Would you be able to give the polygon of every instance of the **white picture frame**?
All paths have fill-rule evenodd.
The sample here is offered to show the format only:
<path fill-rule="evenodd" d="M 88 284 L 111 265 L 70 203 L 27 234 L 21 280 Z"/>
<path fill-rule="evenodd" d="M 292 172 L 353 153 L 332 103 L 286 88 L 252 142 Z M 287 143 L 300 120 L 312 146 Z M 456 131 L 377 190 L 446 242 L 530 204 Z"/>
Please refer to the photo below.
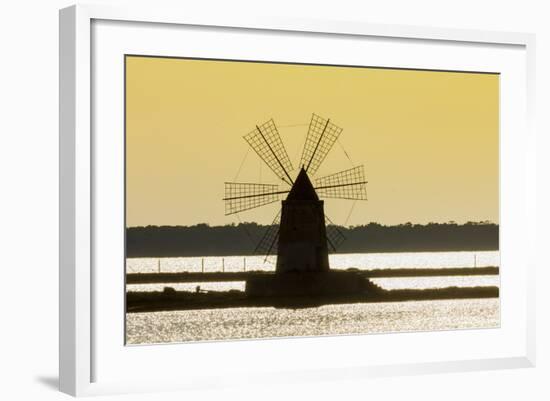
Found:
<path fill-rule="evenodd" d="M 523 190 L 507 209 L 510 216 L 507 231 L 521 231 L 522 241 L 515 252 L 529 251 L 535 242 L 535 135 L 532 126 L 534 75 L 534 34 L 494 32 L 403 26 L 377 25 L 364 22 L 303 20 L 288 18 L 252 17 L 242 18 L 238 14 L 221 16 L 188 14 L 183 10 L 168 10 L 152 8 L 114 8 L 107 6 L 79 5 L 60 10 L 60 364 L 60 390 L 74 396 L 176 389 L 196 389 L 228 385 L 245 385 L 251 380 L 257 382 L 336 379 L 350 376 L 358 380 L 368 377 L 535 366 L 535 294 L 534 273 L 536 261 L 532 255 L 521 267 L 521 272 L 511 271 L 509 275 L 517 284 L 521 301 L 514 312 L 521 320 L 515 333 L 513 350 L 505 353 L 506 341 L 492 352 L 473 354 L 464 359 L 432 360 L 428 361 L 416 360 L 412 354 L 407 362 L 382 361 L 370 364 L 350 359 L 330 368 L 331 351 L 327 353 L 328 364 L 314 369 L 315 364 L 303 364 L 286 371 L 283 360 L 273 367 L 242 368 L 245 375 L 240 378 L 207 373 L 199 367 L 187 371 L 185 379 L 170 376 L 164 379 L 134 380 L 113 375 L 103 380 L 96 358 L 107 361 L 109 349 L 98 334 L 98 325 L 107 331 L 101 307 L 94 307 L 94 288 L 104 285 L 105 277 L 94 273 L 97 257 L 94 251 L 94 234 L 98 229 L 96 168 L 100 168 L 97 155 L 105 149 L 94 141 L 93 126 L 99 123 L 94 120 L 93 85 L 94 68 L 98 68 L 94 55 L 103 42 L 93 40 L 94 23 L 103 21 L 139 24 L 154 24 L 164 27 L 199 27 L 222 30 L 226 29 L 260 32 L 347 38 L 377 38 L 389 41 L 397 40 L 468 47 L 491 46 L 516 49 L 522 75 L 514 78 L 525 94 L 517 101 L 526 108 L 519 113 L 515 122 L 517 130 L 510 139 L 516 146 L 509 146 L 510 156 L 520 163 L 511 176 L 506 164 L 502 165 L 505 177 L 523 185 Z M 345 344 L 357 344 L 365 338 L 351 337 L 320 338 L 298 343 L 293 340 L 234 342 L 226 344 L 200 344 L 200 352 L 222 352 L 230 359 L 243 352 L 274 355 L 287 348 L 292 353 L 306 352 L 313 356 L 321 346 L 338 348 Z M 159 346 L 148 348 L 147 354 L 155 353 L 156 364 L 173 351 Z M 517 238 L 511 233 L 500 240 L 503 251 Z M 474 333 L 456 333 L 454 340 L 468 341 Z M 504 285 L 500 296 L 512 305 L 511 294 Z M 410 341 L 423 337 L 429 338 L 430 333 L 418 333 L 405 338 Z M 145 353 L 143 347 L 128 358 L 139 358 Z M 117 288 L 113 286 L 105 289 L 107 299 Z M 123 42 L 128 39 L 118 32 L 116 42 Z M 192 356 L 196 347 L 186 349 Z M 502 111 L 517 112 L 505 106 Z M 500 197 L 507 196 L 506 187 Z M 159 35 L 171 34 L 164 30 Z M 428 60 L 426 67 L 434 64 Z M 115 29 L 131 29 L 127 26 Z"/>

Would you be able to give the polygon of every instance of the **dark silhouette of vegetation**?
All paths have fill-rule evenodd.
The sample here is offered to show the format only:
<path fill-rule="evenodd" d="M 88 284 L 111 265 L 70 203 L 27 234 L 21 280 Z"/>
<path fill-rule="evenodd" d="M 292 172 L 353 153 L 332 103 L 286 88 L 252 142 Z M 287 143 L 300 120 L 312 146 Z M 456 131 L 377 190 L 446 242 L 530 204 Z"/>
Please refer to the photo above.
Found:
<path fill-rule="evenodd" d="M 345 228 L 338 226 L 346 238 L 336 251 L 340 253 L 445 251 L 492 250 L 498 250 L 499 242 L 499 225 L 488 222 L 470 222 L 460 225 L 453 222 L 447 223 L 432 223 L 424 225 L 408 223 L 394 226 L 387 226 L 376 223 Z M 268 227 L 252 223 L 243 223 L 238 225 L 214 226 L 203 224 L 192 226 L 152 226 L 127 228 L 127 257 L 160 257 L 252 255 L 257 243 Z"/>

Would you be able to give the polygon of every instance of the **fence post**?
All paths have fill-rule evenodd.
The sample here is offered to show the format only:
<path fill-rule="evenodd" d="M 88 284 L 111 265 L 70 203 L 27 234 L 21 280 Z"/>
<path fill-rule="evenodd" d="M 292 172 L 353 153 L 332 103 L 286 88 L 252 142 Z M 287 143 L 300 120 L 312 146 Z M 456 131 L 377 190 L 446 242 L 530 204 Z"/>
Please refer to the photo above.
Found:
<path fill-rule="evenodd" d="M 243 271 L 246 272 L 246 257 L 243 257 Z"/>
<path fill-rule="evenodd" d="M 222 256 L 222 272 L 224 272 L 224 259 Z"/>
<path fill-rule="evenodd" d="M 201 258 L 201 272 L 204 273 L 204 258 Z"/>
<path fill-rule="evenodd" d="M 474 267 L 477 267 L 477 255 L 478 254 L 474 253 Z"/>
<path fill-rule="evenodd" d="M 158 273 L 161 273 L 161 262 L 159 257 L 158 262 Z"/>

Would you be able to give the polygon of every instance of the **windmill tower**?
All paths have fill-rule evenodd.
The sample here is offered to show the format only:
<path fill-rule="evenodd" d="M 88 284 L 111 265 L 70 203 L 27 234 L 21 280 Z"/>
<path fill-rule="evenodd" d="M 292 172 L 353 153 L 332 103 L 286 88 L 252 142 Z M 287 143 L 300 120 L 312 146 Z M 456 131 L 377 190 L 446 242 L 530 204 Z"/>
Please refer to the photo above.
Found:
<path fill-rule="evenodd" d="M 324 202 L 319 199 L 305 169 L 302 167 L 286 199 L 282 201 L 281 221 L 279 227 L 279 232 L 276 269 L 276 273 L 295 272 L 301 271 L 308 272 L 325 272 L 329 270 L 328 248 L 324 212 Z"/>
<path fill-rule="evenodd" d="M 282 207 L 256 248 L 255 253 L 269 255 L 277 250 L 276 281 L 270 280 L 254 287 L 270 287 L 260 291 L 283 293 L 293 287 L 292 293 L 301 293 L 305 287 L 311 289 L 324 287 L 326 283 L 312 285 L 312 281 L 319 281 L 321 277 L 326 277 L 330 270 L 328 255 L 329 248 L 335 251 L 337 246 L 345 239 L 343 235 L 324 213 L 324 201 L 319 198 L 337 198 L 355 200 L 366 200 L 366 184 L 363 165 L 315 179 L 315 186 L 309 178 L 314 176 L 343 130 L 328 120 L 313 113 L 309 126 L 299 165 L 299 172 L 294 180 L 291 175 L 294 170 L 273 119 L 257 127 L 243 138 L 287 188 L 282 189 L 276 184 L 266 184 L 225 182 L 225 215 L 237 213 L 280 201 L 282 196 L 287 196 L 281 203 Z M 337 287 L 335 276 L 331 275 L 332 288 Z M 338 280 L 342 279 L 344 272 L 338 272 Z M 302 276 L 292 275 L 288 273 L 298 273 Z"/>

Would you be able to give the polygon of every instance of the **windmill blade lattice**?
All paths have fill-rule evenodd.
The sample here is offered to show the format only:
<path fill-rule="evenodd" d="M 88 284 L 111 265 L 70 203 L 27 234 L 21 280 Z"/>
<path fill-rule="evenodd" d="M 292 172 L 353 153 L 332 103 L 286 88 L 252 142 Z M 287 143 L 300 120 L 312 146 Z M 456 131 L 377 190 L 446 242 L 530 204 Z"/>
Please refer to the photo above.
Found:
<path fill-rule="evenodd" d="M 228 215 L 251 209 L 279 201 L 281 195 L 289 191 L 278 191 L 278 185 L 268 184 L 245 183 L 225 182 L 225 196 L 223 199 L 225 202 L 225 215 Z"/>
<path fill-rule="evenodd" d="M 313 113 L 310 123 L 308 132 L 302 153 L 300 164 L 305 169 L 308 174 L 313 175 L 315 174 L 341 133 L 343 129 L 330 122 L 330 119 L 325 119 Z"/>
<path fill-rule="evenodd" d="M 327 241 L 332 250 L 336 251 L 337 247 L 343 242 L 344 242 L 346 238 L 342 231 L 325 215 L 325 221 L 326 229 Z"/>
<path fill-rule="evenodd" d="M 263 236 L 258 244 L 255 249 L 254 254 L 259 255 L 265 255 L 264 263 L 269 260 L 273 257 L 273 252 L 277 252 L 277 245 L 279 234 L 279 227 L 281 216 L 281 210 L 279 210 L 272 223 L 266 230 Z"/>
<path fill-rule="evenodd" d="M 258 155 L 275 174 L 279 178 L 289 184 L 294 182 L 288 173 L 294 169 L 277 129 L 272 119 L 261 125 L 257 126 L 255 130 L 244 136 L 244 138 L 247 142 Z"/>
<path fill-rule="evenodd" d="M 361 165 L 356 167 L 333 174 L 319 178 L 315 180 L 315 189 L 319 196 L 325 198 L 334 198 L 354 200 L 367 200 L 366 186 L 367 182 L 365 179 L 364 166 Z"/>

